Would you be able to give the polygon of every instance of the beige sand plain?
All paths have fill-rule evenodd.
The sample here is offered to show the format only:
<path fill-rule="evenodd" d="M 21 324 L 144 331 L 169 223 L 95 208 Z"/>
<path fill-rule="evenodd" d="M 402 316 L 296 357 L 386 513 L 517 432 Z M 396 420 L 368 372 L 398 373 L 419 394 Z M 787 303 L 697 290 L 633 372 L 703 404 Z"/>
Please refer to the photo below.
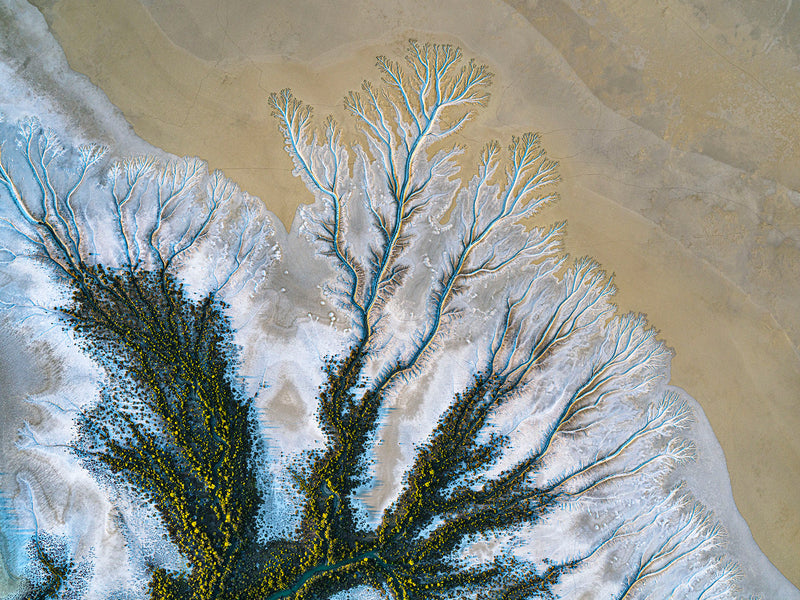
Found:
<path fill-rule="evenodd" d="M 493 95 L 487 107 L 464 132 L 460 141 L 475 150 L 485 141 L 533 129 L 542 132 L 546 149 L 561 162 L 561 202 L 541 215 L 543 222 L 568 219 L 567 249 L 575 255 L 590 254 L 616 273 L 620 308 L 644 312 L 676 351 L 671 380 L 699 400 L 725 452 L 736 503 L 765 554 L 796 585 L 800 585 L 800 397 L 800 309 L 800 195 L 800 75 L 797 47 L 800 11 L 792 2 L 702 1 L 593 2 L 586 9 L 562 0 L 372 2 L 363 0 L 322 3 L 309 0 L 158 0 L 39 0 L 38 4 L 73 68 L 104 90 L 142 138 L 174 154 L 200 156 L 266 202 L 288 228 L 298 204 L 310 198 L 291 170 L 265 102 L 269 93 L 289 86 L 320 115 L 330 112 L 342 118 L 341 98 L 365 78 L 375 79 L 374 55 L 402 56 L 407 38 L 456 43 L 496 71 Z"/>

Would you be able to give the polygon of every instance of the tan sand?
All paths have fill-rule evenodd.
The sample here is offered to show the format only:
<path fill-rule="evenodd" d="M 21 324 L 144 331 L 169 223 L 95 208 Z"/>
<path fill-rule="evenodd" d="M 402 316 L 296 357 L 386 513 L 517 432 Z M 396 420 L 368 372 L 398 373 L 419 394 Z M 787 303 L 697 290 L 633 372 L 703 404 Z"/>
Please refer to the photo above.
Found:
<path fill-rule="evenodd" d="M 501 3 L 412 3 L 341 2 L 333 9 L 308 1 L 238 2 L 184 1 L 153 2 L 150 13 L 138 3 L 109 0 L 54 0 L 40 4 L 72 67 L 101 87 L 144 139 L 175 154 L 200 156 L 260 197 L 288 226 L 297 204 L 310 198 L 302 185 L 289 174 L 290 164 L 265 104 L 268 93 L 289 86 L 320 113 L 341 112 L 341 97 L 366 77 L 375 79 L 374 54 L 401 55 L 407 37 L 456 42 L 497 70 L 490 106 L 465 133 L 462 142 L 474 148 L 486 139 L 536 128 L 544 133 L 544 144 L 562 163 L 561 203 L 541 216 L 544 221 L 568 218 L 568 250 L 594 256 L 616 274 L 621 308 L 645 312 L 676 352 L 671 380 L 700 401 L 725 451 L 736 503 L 762 549 L 790 580 L 800 586 L 800 443 L 797 434 L 800 429 L 797 286 L 800 264 L 796 233 L 800 221 L 796 204 L 800 155 L 797 115 L 798 77 L 787 65 L 797 64 L 777 34 L 796 14 L 763 15 L 772 28 L 736 27 L 746 15 L 737 4 L 726 12 L 719 1 L 700 11 L 682 3 L 597 3 L 591 14 L 574 13 L 559 1 L 510 1 L 518 12 Z M 679 62 L 682 55 L 697 58 L 691 64 Z"/>

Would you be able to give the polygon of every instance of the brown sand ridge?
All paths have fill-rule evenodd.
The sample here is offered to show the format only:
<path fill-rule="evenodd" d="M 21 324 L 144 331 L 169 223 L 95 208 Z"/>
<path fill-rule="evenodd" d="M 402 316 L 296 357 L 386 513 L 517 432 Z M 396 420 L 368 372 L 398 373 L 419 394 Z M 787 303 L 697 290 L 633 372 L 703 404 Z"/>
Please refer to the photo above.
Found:
<path fill-rule="evenodd" d="M 485 140 L 535 128 L 543 133 L 544 146 L 562 163 L 561 203 L 541 216 L 544 220 L 568 219 L 568 251 L 593 256 L 616 273 L 620 308 L 645 312 L 676 352 L 671 379 L 700 401 L 725 452 L 736 502 L 762 549 L 790 580 L 800 586 L 800 440 L 800 353 L 800 207 L 800 76 L 797 46 L 800 16 L 798 4 L 676 0 L 632 3 L 609 0 L 578 10 L 559 0 L 493 2 L 347 2 L 166 0 L 43 0 L 37 2 L 74 68 L 104 90 L 144 140 L 175 154 L 200 156 L 266 202 L 288 227 L 298 204 L 310 198 L 291 170 L 266 104 L 267 94 L 288 86 L 319 113 L 341 114 L 341 97 L 365 78 L 375 78 L 374 55 L 401 55 L 408 37 L 459 43 L 466 53 L 490 64 L 497 76 L 489 104 L 460 140 L 473 149 Z"/>

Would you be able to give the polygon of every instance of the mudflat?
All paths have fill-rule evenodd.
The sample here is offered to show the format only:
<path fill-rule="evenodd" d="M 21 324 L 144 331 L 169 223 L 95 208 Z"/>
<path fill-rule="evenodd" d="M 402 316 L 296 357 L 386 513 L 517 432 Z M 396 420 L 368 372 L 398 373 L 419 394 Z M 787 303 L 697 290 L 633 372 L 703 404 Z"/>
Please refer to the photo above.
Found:
<path fill-rule="evenodd" d="M 402 56 L 408 38 L 454 43 L 496 72 L 491 98 L 458 140 L 466 146 L 464 178 L 483 143 L 533 129 L 542 133 L 544 147 L 561 165 L 560 202 L 536 217 L 541 223 L 567 219 L 567 250 L 575 256 L 590 254 L 616 275 L 620 308 L 645 313 L 675 352 L 671 379 L 700 402 L 724 451 L 736 504 L 766 556 L 796 585 L 800 585 L 800 518 L 796 499 L 800 494 L 800 313 L 797 302 L 800 292 L 800 129 L 800 101 L 795 32 L 800 31 L 800 11 L 791 4 L 753 12 L 746 2 L 706 2 L 702 9 L 680 1 L 629 6 L 610 0 L 580 11 L 556 1 L 398 3 L 349 1 L 328 5 L 306 1 L 171 1 L 51 0 L 38 3 L 71 66 L 101 88 L 145 141 L 177 155 L 198 155 L 258 197 L 290 228 L 296 207 L 311 198 L 295 177 L 265 100 L 270 92 L 289 87 L 321 117 L 330 112 L 341 121 L 347 133 L 356 134 L 340 102 L 346 92 L 375 77 L 374 55 Z"/>

